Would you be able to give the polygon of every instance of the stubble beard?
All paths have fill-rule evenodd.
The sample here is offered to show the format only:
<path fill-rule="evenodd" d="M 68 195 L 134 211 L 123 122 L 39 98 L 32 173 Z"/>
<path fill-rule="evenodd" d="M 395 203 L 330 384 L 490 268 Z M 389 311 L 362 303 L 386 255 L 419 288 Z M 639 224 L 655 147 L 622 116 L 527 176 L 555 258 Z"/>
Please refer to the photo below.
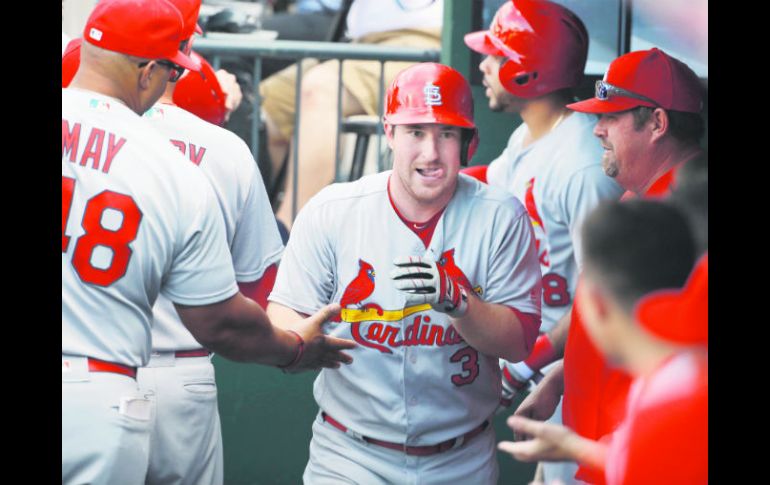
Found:
<path fill-rule="evenodd" d="M 602 165 L 604 172 L 608 177 L 612 178 L 616 178 L 619 172 L 618 166 L 616 162 L 612 159 L 610 154 L 606 150 L 602 158 Z"/>

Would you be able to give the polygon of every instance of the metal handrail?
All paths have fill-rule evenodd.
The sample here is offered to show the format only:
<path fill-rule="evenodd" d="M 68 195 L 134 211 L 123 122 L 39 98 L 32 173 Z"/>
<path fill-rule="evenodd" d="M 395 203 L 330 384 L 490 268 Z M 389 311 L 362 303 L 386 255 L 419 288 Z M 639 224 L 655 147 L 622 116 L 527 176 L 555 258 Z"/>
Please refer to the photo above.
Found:
<path fill-rule="evenodd" d="M 245 34 L 242 39 L 234 35 L 226 39 L 201 37 L 195 40 L 194 49 L 208 58 L 215 69 L 219 69 L 221 57 L 254 57 L 253 77 L 255 101 L 252 114 L 251 147 L 255 161 L 259 154 L 259 127 L 261 123 L 261 98 L 259 92 L 259 83 L 261 79 L 261 59 L 266 57 L 297 60 L 297 82 L 295 88 L 296 107 L 295 112 L 294 146 L 292 164 L 294 176 L 293 183 L 292 220 L 296 217 L 297 206 L 298 164 L 298 138 L 300 118 L 300 95 L 302 74 L 301 69 L 301 60 L 305 58 L 315 58 L 321 60 L 340 59 L 337 112 L 337 135 L 335 153 L 335 181 L 339 175 L 340 153 L 342 63 L 346 60 L 371 60 L 380 62 L 380 79 L 378 109 L 378 118 L 382 119 L 384 92 L 384 63 L 390 61 L 421 62 L 438 62 L 441 50 L 367 44 L 306 41 L 254 39 Z M 377 168 L 379 172 L 383 169 L 381 149 L 382 125 L 377 126 Z"/>

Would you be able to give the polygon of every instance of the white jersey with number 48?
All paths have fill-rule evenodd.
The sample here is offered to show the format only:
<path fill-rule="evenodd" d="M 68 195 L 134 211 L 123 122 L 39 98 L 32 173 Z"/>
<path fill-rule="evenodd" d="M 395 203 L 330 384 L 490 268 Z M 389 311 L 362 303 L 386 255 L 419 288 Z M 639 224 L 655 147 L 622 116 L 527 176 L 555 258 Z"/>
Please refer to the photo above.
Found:
<path fill-rule="evenodd" d="M 115 98 L 70 87 L 62 91 L 62 353 L 96 358 L 136 367 L 144 365 L 149 359 L 152 306 L 159 293 L 180 304 L 199 305 L 214 303 L 232 296 L 237 290 L 223 224 L 214 192 L 203 175 L 145 120 Z"/>

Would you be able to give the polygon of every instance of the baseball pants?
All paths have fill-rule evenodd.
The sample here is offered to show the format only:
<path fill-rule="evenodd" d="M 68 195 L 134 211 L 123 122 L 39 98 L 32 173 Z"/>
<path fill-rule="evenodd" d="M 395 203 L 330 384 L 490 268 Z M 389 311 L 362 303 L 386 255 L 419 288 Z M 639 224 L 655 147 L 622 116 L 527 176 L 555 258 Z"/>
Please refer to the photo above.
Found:
<path fill-rule="evenodd" d="M 223 483 L 223 453 L 214 368 L 208 356 L 198 357 L 175 357 L 174 352 L 153 353 L 147 366 L 138 369 L 137 379 L 140 387 L 155 404 L 155 416 L 151 424 L 149 463 L 145 483 L 149 485 L 219 485 Z"/>
<path fill-rule="evenodd" d="M 355 438 L 351 434 L 343 432 L 324 421 L 319 413 L 313 424 L 313 437 L 310 444 L 310 457 L 303 476 L 304 485 L 325 485 L 358 484 L 375 485 L 386 484 L 421 485 L 445 485 L 450 483 L 458 485 L 493 485 L 497 483 L 499 472 L 496 456 L 495 433 L 491 426 L 460 447 L 428 456 L 412 456 Z"/>
<path fill-rule="evenodd" d="M 124 485 L 143 484 L 148 462 L 149 452 L 150 421 L 153 413 L 153 403 L 145 397 L 132 377 L 108 372 L 89 372 L 87 359 L 83 357 L 62 356 L 62 483 L 69 485 L 87 484 Z"/>

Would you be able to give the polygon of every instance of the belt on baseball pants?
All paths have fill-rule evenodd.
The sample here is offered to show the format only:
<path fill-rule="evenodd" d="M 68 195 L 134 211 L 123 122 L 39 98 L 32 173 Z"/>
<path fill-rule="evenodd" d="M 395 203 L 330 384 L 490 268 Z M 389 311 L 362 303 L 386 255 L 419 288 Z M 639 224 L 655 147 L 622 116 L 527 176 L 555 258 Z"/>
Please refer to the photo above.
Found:
<path fill-rule="evenodd" d="M 366 442 L 394 450 L 406 453 L 407 455 L 422 456 L 427 456 L 447 451 L 457 446 L 461 446 L 485 430 L 490 424 L 489 420 L 485 420 L 482 424 L 470 431 L 459 437 L 453 438 L 435 445 L 419 446 L 412 446 L 380 440 L 364 436 L 360 436 Z M 326 413 L 322 412 L 322 419 L 341 431 L 347 433 L 348 428 L 337 421 Z"/>
<path fill-rule="evenodd" d="M 148 362 L 144 366 L 145 368 L 168 367 L 173 367 L 179 365 L 191 365 L 200 358 L 205 358 L 208 362 L 211 353 L 206 349 L 200 348 L 199 349 L 172 351 L 153 351 Z"/>
<path fill-rule="evenodd" d="M 92 372 L 105 372 L 121 374 L 136 379 L 137 372 L 136 368 L 121 364 L 101 360 L 88 357 L 88 370 Z"/>
<path fill-rule="evenodd" d="M 211 352 L 206 349 L 201 348 L 201 349 L 186 350 L 182 351 L 178 351 L 174 352 L 176 358 L 195 357 L 208 357 Z"/>

